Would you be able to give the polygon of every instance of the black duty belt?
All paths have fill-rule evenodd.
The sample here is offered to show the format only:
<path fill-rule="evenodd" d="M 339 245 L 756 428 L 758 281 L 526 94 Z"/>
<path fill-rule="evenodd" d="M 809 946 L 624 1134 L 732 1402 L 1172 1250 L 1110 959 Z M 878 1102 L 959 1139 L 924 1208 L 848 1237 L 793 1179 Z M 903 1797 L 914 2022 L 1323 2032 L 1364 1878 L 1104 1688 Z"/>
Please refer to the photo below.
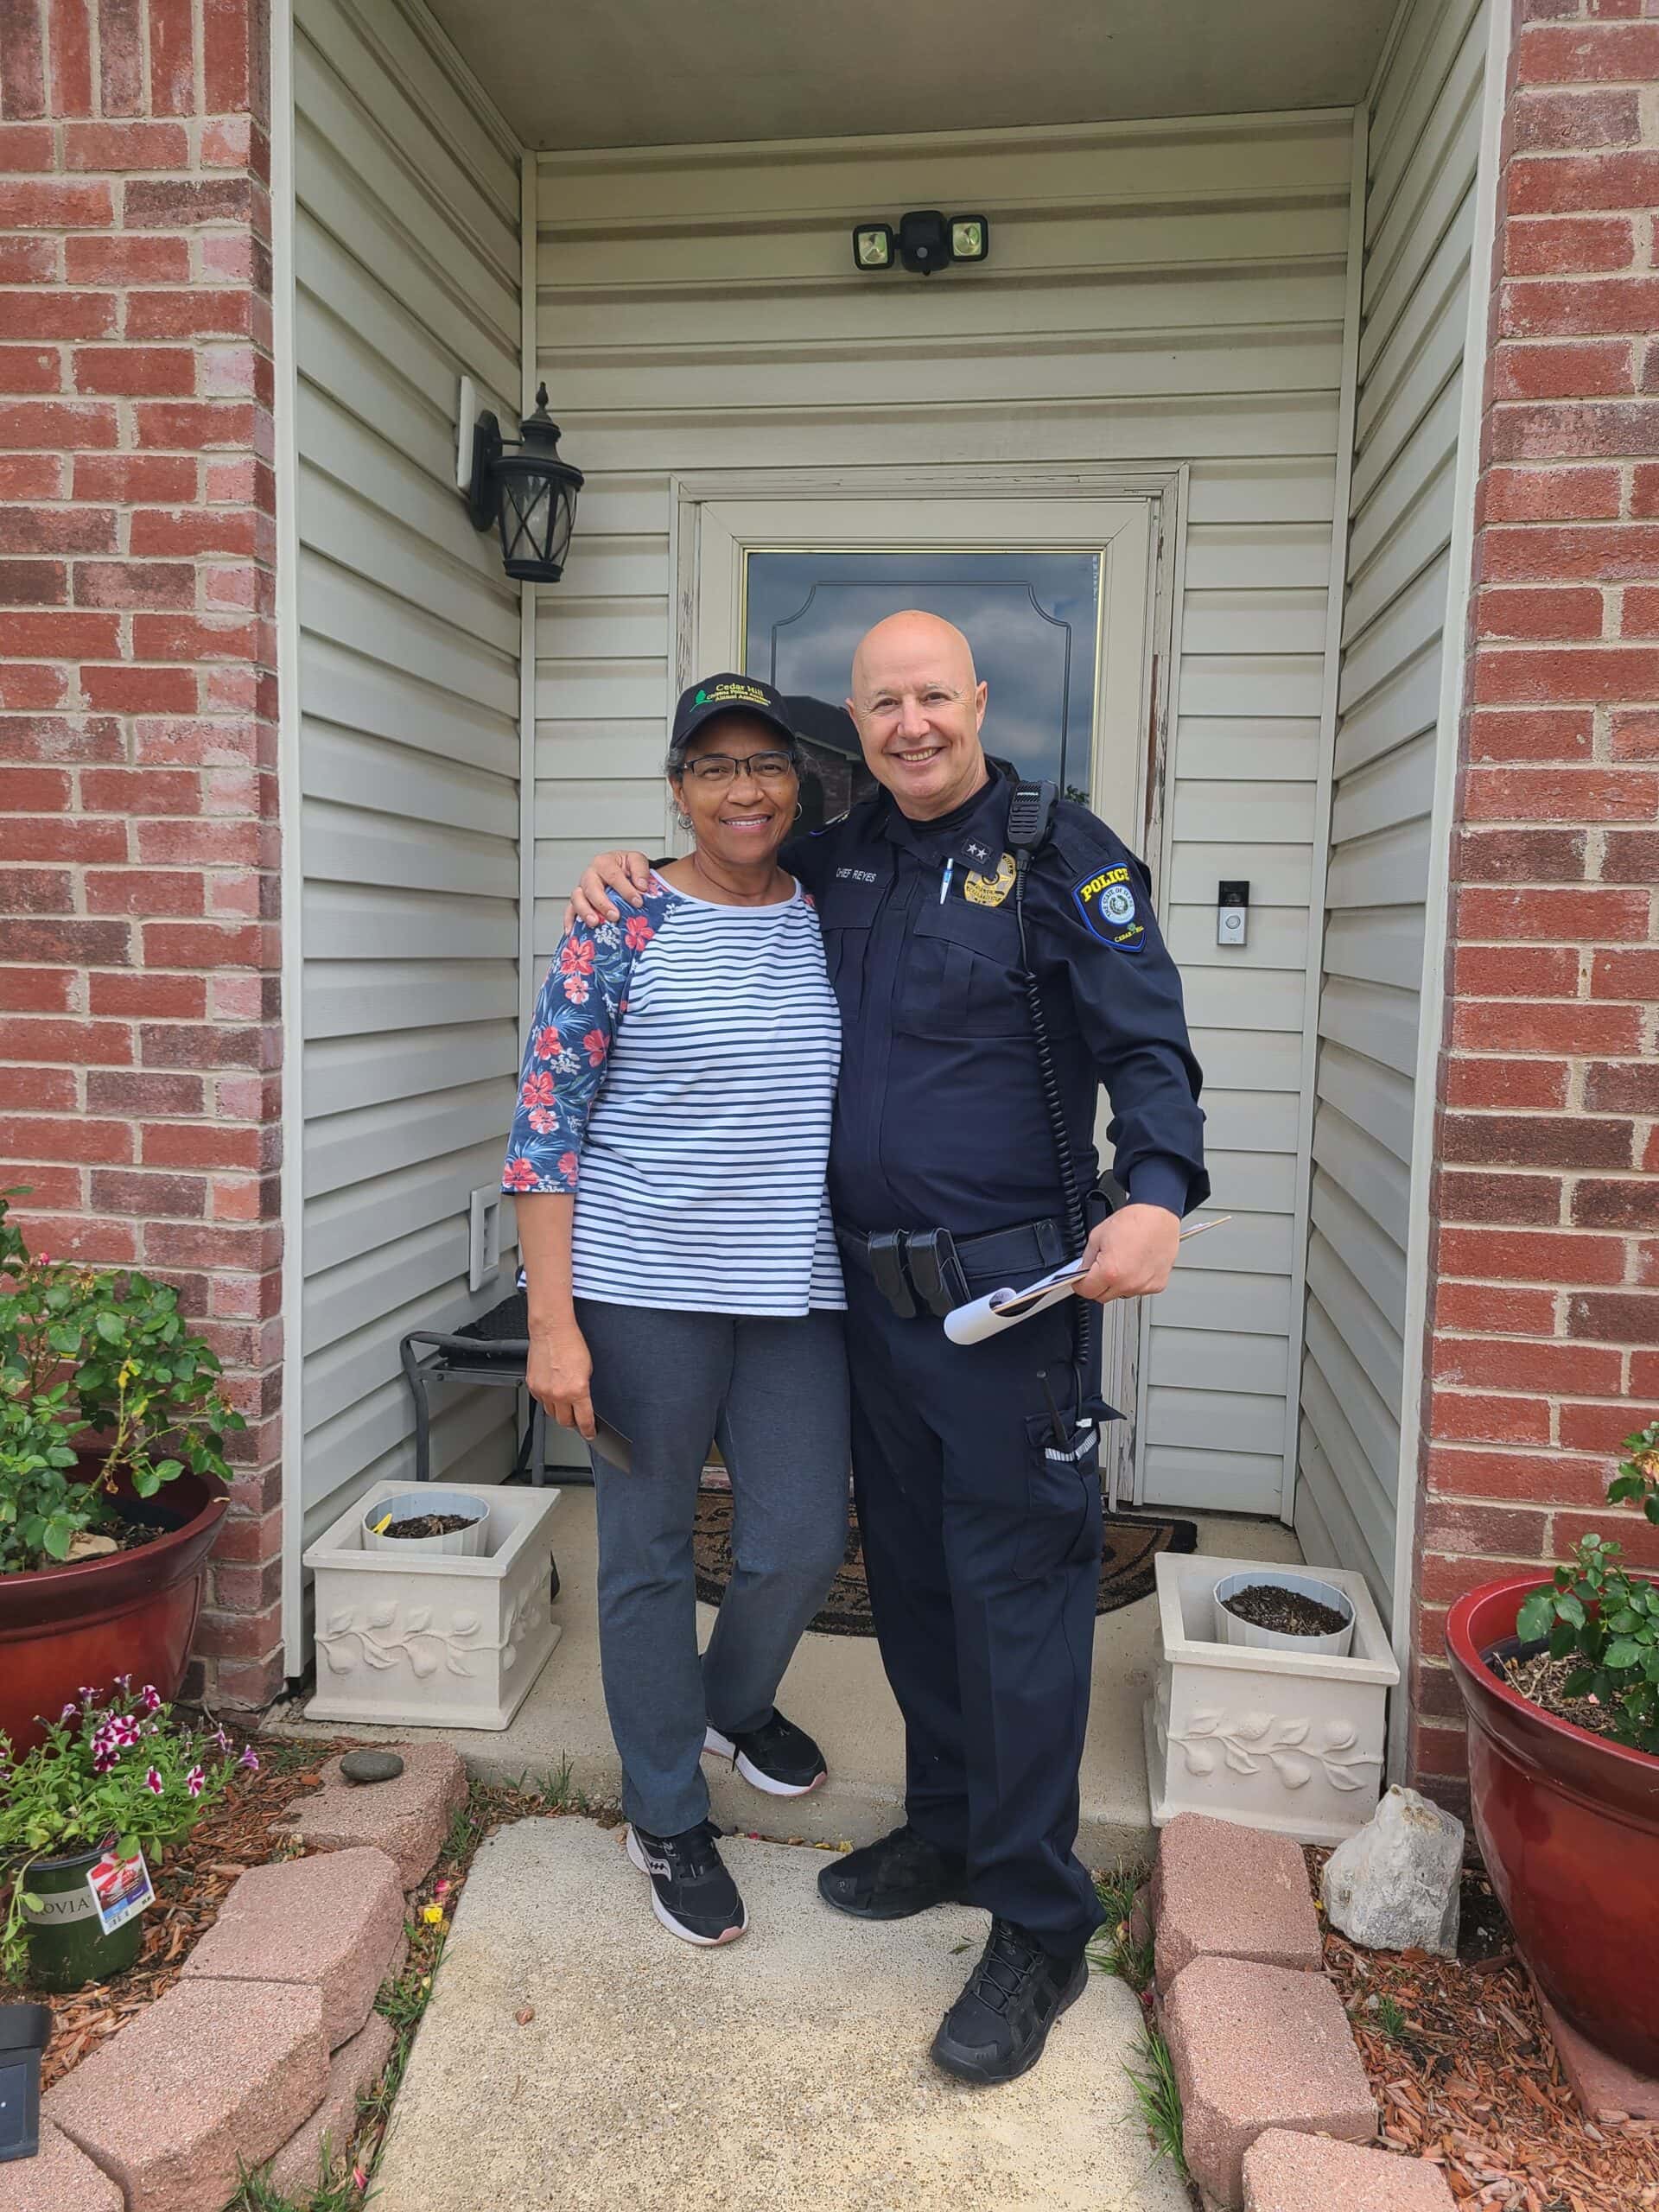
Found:
<path fill-rule="evenodd" d="M 969 1300 L 969 1275 L 1014 1284 L 1058 1266 L 1066 1255 L 1063 1230 L 1058 1221 L 1046 1217 L 989 1232 L 956 1238 L 947 1229 L 900 1230 L 866 1234 L 837 1226 L 836 1237 L 845 1257 L 870 1277 L 898 1315 L 912 1319 L 922 1306 L 940 1317 Z"/>

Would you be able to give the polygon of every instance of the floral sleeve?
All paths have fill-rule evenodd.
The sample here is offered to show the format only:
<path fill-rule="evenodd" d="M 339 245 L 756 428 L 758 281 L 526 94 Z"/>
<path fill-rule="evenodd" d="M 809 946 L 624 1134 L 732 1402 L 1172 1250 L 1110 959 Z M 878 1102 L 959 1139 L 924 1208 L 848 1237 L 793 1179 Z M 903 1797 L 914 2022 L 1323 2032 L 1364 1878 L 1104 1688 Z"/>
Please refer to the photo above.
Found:
<path fill-rule="evenodd" d="M 595 929 L 576 923 L 560 942 L 540 993 L 524 1049 L 518 1095 L 501 1186 L 508 1192 L 574 1192 L 584 1137 L 591 1107 L 603 1083 L 607 1055 L 626 1005 L 628 980 L 635 960 L 659 928 L 666 899 L 658 890 L 647 894 L 643 909 Z"/>

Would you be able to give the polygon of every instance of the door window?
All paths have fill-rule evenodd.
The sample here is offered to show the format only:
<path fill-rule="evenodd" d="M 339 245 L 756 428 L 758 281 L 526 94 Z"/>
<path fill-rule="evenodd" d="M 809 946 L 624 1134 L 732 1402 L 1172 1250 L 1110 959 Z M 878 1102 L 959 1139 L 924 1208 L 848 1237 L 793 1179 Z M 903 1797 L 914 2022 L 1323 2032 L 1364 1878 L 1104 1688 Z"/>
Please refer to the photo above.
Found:
<path fill-rule="evenodd" d="M 943 616 L 967 635 L 989 696 L 982 737 L 988 753 L 1010 762 L 1024 777 L 1052 779 L 1067 796 L 1089 804 L 1100 614 L 1101 556 L 1096 552 L 772 552 L 750 550 L 745 558 L 745 671 L 773 683 L 788 699 L 794 724 L 808 741 L 816 772 L 805 797 L 810 815 L 832 817 L 868 786 L 853 726 L 844 709 L 854 647 L 865 631 L 894 611 L 912 607 Z"/>

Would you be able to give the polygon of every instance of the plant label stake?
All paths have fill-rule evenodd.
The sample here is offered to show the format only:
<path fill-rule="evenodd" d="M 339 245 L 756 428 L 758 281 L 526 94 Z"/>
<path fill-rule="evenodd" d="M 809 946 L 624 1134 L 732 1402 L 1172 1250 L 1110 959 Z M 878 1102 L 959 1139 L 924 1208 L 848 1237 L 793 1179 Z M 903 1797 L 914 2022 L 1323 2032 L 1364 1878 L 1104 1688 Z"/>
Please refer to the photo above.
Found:
<path fill-rule="evenodd" d="M 141 1848 L 124 1859 L 113 1847 L 106 1849 L 86 1876 L 104 1935 L 110 1935 L 156 1900 L 151 1878 Z"/>

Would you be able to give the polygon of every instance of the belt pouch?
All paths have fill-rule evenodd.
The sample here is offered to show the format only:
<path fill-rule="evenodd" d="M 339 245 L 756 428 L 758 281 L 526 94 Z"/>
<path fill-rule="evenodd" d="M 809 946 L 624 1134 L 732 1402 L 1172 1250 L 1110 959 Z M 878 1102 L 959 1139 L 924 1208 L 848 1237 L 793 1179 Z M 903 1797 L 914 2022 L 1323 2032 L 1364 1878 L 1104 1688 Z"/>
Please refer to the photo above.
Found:
<path fill-rule="evenodd" d="M 878 1288 L 899 1318 L 914 1318 L 917 1309 L 905 1271 L 906 1232 L 895 1231 L 871 1235 L 867 1242 L 870 1267 Z"/>

